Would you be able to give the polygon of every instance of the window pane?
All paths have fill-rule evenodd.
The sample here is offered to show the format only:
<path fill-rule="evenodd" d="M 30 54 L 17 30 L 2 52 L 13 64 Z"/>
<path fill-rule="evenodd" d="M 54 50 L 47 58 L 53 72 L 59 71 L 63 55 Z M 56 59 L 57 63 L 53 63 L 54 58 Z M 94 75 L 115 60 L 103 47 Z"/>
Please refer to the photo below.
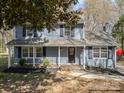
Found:
<path fill-rule="evenodd" d="M 29 57 L 33 57 L 33 48 L 29 48 Z"/>
<path fill-rule="evenodd" d="M 107 48 L 101 48 L 101 52 L 107 52 Z"/>
<path fill-rule="evenodd" d="M 107 48 L 101 48 L 101 57 L 106 58 L 107 58 Z"/>
<path fill-rule="evenodd" d="M 65 29 L 65 36 L 70 36 L 70 32 L 71 32 L 70 26 L 67 26 Z"/>
<path fill-rule="evenodd" d="M 101 53 L 101 57 L 106 58 L 107 58 L 107 53 Z"/>
<path fill-rule="evenodd" d="M 43 52 L 43 48 L 36 48 L 36 57 L 42 57 L 43 55 L 42 56 Z"/>
<path fill-rule="evenodd" d="M 94 57 L 100 57 L 99 53 L 94 53 Z"/>
<path fill-rule="evenodd" d="M 28 48 L 23 48 L 23 57 L 28 57 Z"/>
<path fill-rule="evenodd" d="M 98 48 L 94 48 L 94 57 L 99 58 L 100 56 L 100 49 Z"/>
<path fill-rule="evenodd" d="M 94 52 L 99 52 L 99 48 L 94 48 Z"/>
<path fill-rule="evenodd" d="M 27 30 L 27 36 L 32 36 L 33 35 L 33 31 L 32 30 L 28 30 L 27 28 L 26 32 Z"/>

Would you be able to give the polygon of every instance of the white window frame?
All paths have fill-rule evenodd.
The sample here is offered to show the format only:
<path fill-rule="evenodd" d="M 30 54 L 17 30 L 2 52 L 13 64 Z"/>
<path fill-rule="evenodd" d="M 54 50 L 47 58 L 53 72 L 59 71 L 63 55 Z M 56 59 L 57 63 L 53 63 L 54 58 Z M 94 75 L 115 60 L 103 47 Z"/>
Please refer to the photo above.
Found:
<path fill-rule="evenodd" d="M 30 48 L 34 48 L 32 47 L 22 47 L 22 51 L 21 49 L 22 55 L 21 53 L 22 58 L 27 58 L 25 59 L 32 58 L 34 57 L 30 57 Z M 42 56 L 43 54 L 43 47 L 35 47 L 34 49 L 34 53 L 33 54 L 35 58 L 40 58 L 44 56 L 38 57 L 36 57 L 36 48 L 42 48 Z M 28 48 L 28 57 L 24 57 L 23 54 L 23 50 L 24 48 Z"/>
<path fill-rule="evenodd" d="M 100 50 L 100 48 L 98 47 L 94 47 L 92 52 L 93 54 L 93 58 L 97 59 L 101 57 Z M 99 57 L 94 57 L 94 52 L 95 54 L 94 49 L 97 48 L 98 48 L 99 52 L 98 50 L 99 54 Z"/>
<path fill-rule="evenodd" d="M 93 59 L 108 59 L 108 47 L 93 47 L 92 53 L 93 55 Z M 101 50 L 102 48 L 106 48 L 107 50 L 107 57 L 101 57 Z M 99 48 L 99 57 L 94 57 L 94 50 L 95 48 Z"/>
<path fill-rule="evenodd" d="M 71 36 L 71 26 L 69 26 L 70 29 L 68 30 L 70 34 L 68 35 L 66 35 L 66 30 L 67 32 L 66 28 L 68 28 L 65 26 L 64 36 L 66 37 L 70 37 Z"/>
<path fill-rule="evenodd" d="M 31 31 L 28 29 L 26 29 L 26 37 L 29 37 L 28 33 L 30 33 L 27 31 Z M 33 29 L 32 31 L 31 29 L 32 37 L 31 35 L 32 39 L 34 36 Z"/>
<path fill-rule="evenodd" d="M 39 58 L 43 57 L 43 47 L 36 47 L 35 50 L 35 57 L 38 58 Z M 36 50 L 37 48 L 41 48 L 42 50 L 42 56 L 40 57 L 38 57 L 36 56 L 37 54 Z"/>
<path fill-rule="evenodd" d="M 32 47 L 22 47 L 21 53 L 22 51 L 22 58 L 27 58 L 25 59 L 30 58 L 34 58 L 32 57 L 29 56 L 30 54 L 29 50 L 30 52 L 30 48 L 34 48 Z M 24 48 L 28 48 L 28 57 L 24 57 L 23 54 L 23 50 Z"/>
<path fill-rule="evenodd" d="M 72 26 L 69 26 L 70 30 L 69 28 L 69 33 L 71 34 L 67 35 L 65 34 L 66 32 L 66 28 L 68 27 L 64 26 L 64 31 L 62 32 L 64 32 L 63 36 L 66 37 L 75 37 L 75 27 L 73 28 L 74 32 L 74 36 L 72 36 Z"/>
<path fill-rule="evenodd" d="M 22 51 L 21 49 L 22 55 L 21 53 L 22 58 L 28 58 L 29 56 L 29 51 L 28 47 L 22 47 Z M 28 49 L 28 56 L 26 57 L 23 56 L 23 52 L 24 54 L 23 49 L 26 48 Z"/>
<path fill-rule="evenodd" d="M 108 50 L 108 46 L 107 48 L 106 47 L 102 47 L 100 50 L 101 53 L 100 54 L 101 58 L 103 58 L 107 59 L 108 57 Z M 106 49 L 107 52 L 107 57 L 102 57 L 102 53 L 106 53 L 106 52 L 104 52 L 102 52 L 102 48 L 105 48 L 106 48 L 107 49 L 107 51 Z"/>

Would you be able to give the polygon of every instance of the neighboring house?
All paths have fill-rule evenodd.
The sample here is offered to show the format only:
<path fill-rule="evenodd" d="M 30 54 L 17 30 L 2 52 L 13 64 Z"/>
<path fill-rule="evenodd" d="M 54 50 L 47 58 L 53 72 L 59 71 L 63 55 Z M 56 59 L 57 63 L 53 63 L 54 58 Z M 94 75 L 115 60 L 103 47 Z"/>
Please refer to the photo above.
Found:
<path fill-rule="evenodd" d="M 56 64 L 60 66 L 64 64 L 65 65 L 71 64 L 75 64 L 82 65 L 85 69 L 85 66 L 95 67 L 110 68 L 115 68 L 116 64 L 116 56 L 115 52 L 116 48 L 116 43 L 112 37 L 110 35 L 103 31 L 98 31 L 94 32 L 90 31 L 91 32 L 86 32 L 84 28 L 84 24 L 81 22 L 79 22 L 75 27 L 67 26 L 65 27 L 64 25 L 66 24 L 62 23 L 58 23 L 58 24 L 53 31 L 49 32 L 45 29 L 42 31 L 38 31 L 34 29 L 35 30 L 29 31 L 24 28 L 25 27 L 20 26 L 16 26 L 15 29 L 15 39 L 9 42 L 8 43 L 9 53 L 11 54 L 11 47 L 14 47 L 14 57 L 15 63 L 18 63 L 20 59 L 26 59 L 28 63 L 32 63 L 33 65 L 42 63 L 43 59 L 46 57 L 48 58 L 51 63 L 52 64 Z M 8 67 L 12 66 L 11 65 L 10 61 L 11 59 L 11 55 L 8 58 Z"/>

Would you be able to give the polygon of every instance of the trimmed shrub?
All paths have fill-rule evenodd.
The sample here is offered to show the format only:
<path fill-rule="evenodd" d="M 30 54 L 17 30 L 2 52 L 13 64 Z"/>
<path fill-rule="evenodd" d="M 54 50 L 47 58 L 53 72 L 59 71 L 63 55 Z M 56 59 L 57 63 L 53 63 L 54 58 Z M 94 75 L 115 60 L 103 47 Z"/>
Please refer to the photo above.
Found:
<path fill-rule="evenodd" d="M 26 60 L 24 59 L 20 59 L 19 64 L 20 66 L 24 66 L 26 64 Z"/>
<path fill-rule="evenodd" d="M 43 61 L 43 63 L 42 63 L 44 67 L 47 67 L 50 63 L 48 59 L 46 57 Z"/>

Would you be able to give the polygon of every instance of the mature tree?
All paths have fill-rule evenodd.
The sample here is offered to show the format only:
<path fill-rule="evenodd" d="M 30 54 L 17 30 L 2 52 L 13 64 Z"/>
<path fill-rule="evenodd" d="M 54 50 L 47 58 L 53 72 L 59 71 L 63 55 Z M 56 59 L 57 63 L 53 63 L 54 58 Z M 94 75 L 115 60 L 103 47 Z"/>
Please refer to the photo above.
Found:
<path fill-rule="evenodd" d="M 56 25 L 58 21 L 63 21 L 69 24 L 74 24 L 78 21 L 79 17 L 79 13 L 76 11 L 71 11 L 70 7 L 73 3 L 74 5 L 79 1 L 75 0 L 1 0 L 0 3 L 1 10 L 0 14 L 1 14 L 0 24 L 2 24 L 1 26 L 5 28 L 10 28 L 14 26 L 15 25 L 27 25 L 32 28 L 42 29 L 43 28 L 47 28 L 50 32 L 50 28 L 51 29 Z M 4 1 L 3 3 L 1 2 Z"/>
<path fill-rule="evenodd" d="M 119 19 L 117 23 L 115 24 L 113 29 L 113 33 L 112 33 L 114 37 L 115 37 L 119 44 L 120 42 L 121 46 L 121 47 L 124 51 L 124 15 L 122 15 Z"/>
<path fill-rule="evenodd" d="M 84 15 L 84 20 L 87 32 L 88 31 L 98 31 L 102 30 L 104 26 L 108 25 L 109 29 L 110 32 L 112 28 L 112 27 L 116 21 L 117 17 L 116 14 L 117 16 L 116 8 L 115 8 L 110 0 L 85 0 L 85 9 L 83 10 L 84 14 L 83 17 Z"/>
<path fill-rule="evenodd" d="M 119 15 L 120 15 L 124 14 L 124 0 L 115 0 L 115 4 L 118 9 L 118 11 Z"/>
<path fill-rule="evenodd" d="M 2 42 L 4 42 L 4 39 L 6 35 L 6 30 L 13 28 L 15 25 L 19 25 L 27 27 L 31 29 L 34 28 L 41 30 L 44 28 L 46 28 L 50 31 L 59 21 L 63 21 L 67 23 L 68 24 L 72 25 L 76 23 L 79 19 L 79 13 L 76 11 L 71 11 L 70 6 L 74 4 L 74 5 L 79 1 L 77 0 L 0 0 L 0 33 L 2 36 Z"/>

